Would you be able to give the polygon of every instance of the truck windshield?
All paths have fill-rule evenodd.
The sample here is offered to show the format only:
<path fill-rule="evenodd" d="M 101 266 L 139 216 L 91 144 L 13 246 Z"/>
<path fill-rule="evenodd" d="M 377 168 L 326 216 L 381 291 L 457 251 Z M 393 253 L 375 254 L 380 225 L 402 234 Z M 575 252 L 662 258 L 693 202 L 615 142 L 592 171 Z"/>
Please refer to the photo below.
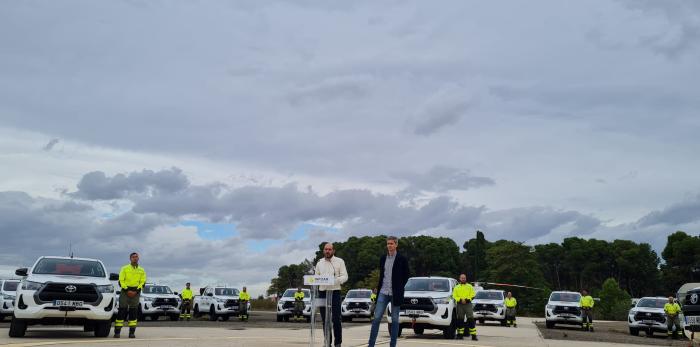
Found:
<path fill-rule="evenodd" d="M 297 290 L 293 289 L 288 289 L 284 292 L 283 297 L 293 297 Z M 309 298 L 310 296 L 310 291 L 307 289 L 302 289 L 305 298 Z"/>
<path fill-rule="evenodd" d="M 371 291 L 365 290 L 363 291 L 349 291 L 347 294 L 346 298 L 370 298 L 371 294 Z"/>
<path fill-rule="evenodd" d="M 172 294 L 172 292 L 170 288 L 166 286 L 144 286 L 143 291 L 144 294 Z"/>
<path fill-rule="evenodd" d="M 475 296 L 474 299 L 495 300 L 503 300 L 503 294 L 502 292 L 482 291 L 478 291 Z"/>
<path fill-rule="evenodd" d="M 103 267 L 99 262 L 95 261 L 70 259 L 44 258 L 37 263 L 32 272 L 34 274 L 67 275 L 95 277 L 105 277 L 105 272 Z"/>
<path fill-rule="evenodd" d="M 550 297 L 550 301 L 571 302 L 576 302 L 578 303 L 580 301 L 581 295 L 577 293 L 552 293 Z"/>
<path fill-rule="evenodd" d="M 8 292 L 12 292 L 16 291 L 19 283 L 19 281 L 5 281 L 3 285 L 3 286 L 2 290 Z"/>
<path fill-rule="evenodd" d="M 239 291 L 237 289 L 233 288 L 215 288 L 215 295 L 220 296 L 237 296 L 239 295 Z"/>
<path fill-rule="evenodd" d="M 405 287 L 405 291 L 428 291 L 445 292 L 449 292 L 450 290 L 449 280 L 445 279 L 414 278 L 410 278 Z"/>
<path fill-rule="evenodd" d="M 642 299 L 638 301 L 637 307 L 658 308 L 664 308 L 665 303 L 667 303 L 667 299 L 652 299 L 648 298 L 646 299 Z"/>

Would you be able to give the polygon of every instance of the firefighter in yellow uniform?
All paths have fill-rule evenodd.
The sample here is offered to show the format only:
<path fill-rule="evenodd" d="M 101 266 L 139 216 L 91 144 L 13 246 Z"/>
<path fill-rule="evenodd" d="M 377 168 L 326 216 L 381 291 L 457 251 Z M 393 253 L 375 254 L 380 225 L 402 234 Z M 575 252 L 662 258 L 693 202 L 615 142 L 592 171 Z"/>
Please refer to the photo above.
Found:
<path fill-rule="evenodd" d="M 247 305 L 250 300 L 250 295 L 247 291 L 247 287 L 243 287 L 243 288 L 239 295 L 239 310 L 240 314 L 239 317 L 241 321 L 247 321 L 249 317 L 247 309 Z"/>
<path fill-rule="evenodd" d="M 510 327 L 511 325 L 517 328 L 516 317 L 516 312 L 517 300 L 513 297 L 511 292 L 508 292 L 505 300 L 506 312 L 505 317 L 506 315 L 506 326 Z"/>
<path fill-rule="evenodd" d="M 664 306 L 664 311 L 667 316 L 667 338 L 678 339 L 678 332 L 681 329 L 680 324 L 679 315 L 681 308 L 678 303 L 675 302 L 673 296 L 669 296 L 668 301 Z M 675 330 L 673 329 L 675 324 Z"/>
<path fill-rule="evenodd" d="M 191 311 L 192 305 L 193 293 L 190 287 L 190 282 L 186 283 L 186 288 L 182 290 L 180 296 L 182 300 L 181 309 L 180 319 L 186 319 L 188 322 L 191 318 Z"/>
<path fill-rule="evenodd" d="M 305 308 L 304 300 L 305 296 L 305 295 L 301 287 L 299 287 L 295 293 L 294 296 L 294 303 L 295 307 L 294 312 L 294 318 L 296 319 L 303 318 L 303 312 Z"/>
<path fill-rule="evenodd" d="M 121 292 L 119 298 L 119 307 L 115 323 L 114 338 L 119 338 L 121 330 L 124 325 L 124 322 L 128 315 L 129 338 L 135 338 L 135 332 L 137 324 L 137 318 L 140 295 L 142 289 L 146 282 L 146 271 L 138 265 L 139 257 L 138 253 L 130 253 L 130 263 L 122 267 L 119 274 L 119 283 L 121 288 Z"/>
<path fill-rule="evenodd" d="M 584 331 L 589 331 L 594 332 L 593 323 L 593 315 L 592 311 L 594 306 L 594 301 L 593 297 L 589 295 L 587 289 L 582 289 L 581 294 L 580 304 L 582 312 L 582 327 Z"/>
<path fill-rule="evenodd" d="M 467 279 L 465 274 L 460 274 L 460 283 L 454 287 L 452 296 L 456 303 L 457 307 L 456 311 L 457 315 L 456 317 L 457 321 L 457 339 L 463 339 L 465 330 L 465 315 L 467 319 L 466 325 L 469 329 L 469 333 L 473 341 L 478 341 L 476 333 L 476 326 L 473 311 L 472 300 L 475 295 L 475 290 L 471 284 L 467 283 Z"/>

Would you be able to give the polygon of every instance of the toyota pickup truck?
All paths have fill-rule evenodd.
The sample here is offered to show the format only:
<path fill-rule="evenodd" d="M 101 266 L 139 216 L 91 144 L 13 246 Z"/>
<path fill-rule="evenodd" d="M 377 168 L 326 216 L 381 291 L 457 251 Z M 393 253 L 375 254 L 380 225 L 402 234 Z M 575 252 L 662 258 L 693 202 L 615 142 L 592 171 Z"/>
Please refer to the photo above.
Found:
<path fill-rule="evenodd" d="M 0 321 L 2 321 L 7 317 L 11 317 L 13 313 L 14 309 L 14 302 L 16 295 L 16 291 L 20 280 L 0 280 Z"/>
<path fill-rule="evenodd" d="M 226 322 L 231 317 L 238 316 L 239 312 L 239 289 L 223 286 L 208 286 L 201 289 L 201 295 L 193 297 L 193 313 L 195 317 L 199 317 L 205 314 L 209 316 L 210 321 L 216 321 L 220 318 Z M 248 309 L 250 309 L 250 304 L 248 301 Z"/>
<path fill-rule="evenodd" d="M 557 324 L 574 325 L 581 326 L 583 322 L 582 317 L 582 313 L 580 305 L 581 294 L 576 292 L 560 291 L 556 291 L 551 293 L 545 308 L 546 327 L 552 329 Z"/>
<path fill-rule="evenodd" d="M 440 277 L 411 277 L 405 287 L 405 298 L 400 308 L 399 319 L 399 336 L 402 329 L 412 327 L 415 334 L 422 335 L 425 329 L 432 329 L 441 330 L 445 339 L 454 339 L 456 331 L 456 314 L 455 303 L 452 297 L 453 290 L 457 283 L 455 279 Z M 388 332 L 391 328 L 391 303 L 387 309 Z"/>
<path fill-rule="evenodd" d="M 118 274 L 108 274 L 102 262 L 97 259 L 43 256 L 38 259 L 31 268 L 20 268 L 14 273 L 22 279 L 17 289 L 15 303 L 15 308 L 9 331 L 9 337 L 21 337 L 25 335 L 28 326 L 37 324 L 46 325 L 83 325 L 85 331 L 93 331 L 96 337 L 108 337 L 111 327 L 111 319 L 115 302 L 115 289 L 111 281 L 118 281 Z"/>
<path fill-rule="evenodd" d="M 505 295 L 503 290 L 478 290 L 475 295 L 474 299 L 472 301 L 473 304 L 474 318 L 482 324 L 486 321 L 498 321 L 502 326 L 506 326 L 505 311 Z"/>
<path fill-rule="evenodd" d="M 139 315 L 141 321 L 148 317 L 152 320 L 157 320 L 162 316 L 169 317 L 170 321 L 175 321 L 179 320 L 181 300 L 178 296 L 174 294 L 168 286 L 162 285 L 150 284 L 146 283 L 143 288 L 140 296 Z"/>

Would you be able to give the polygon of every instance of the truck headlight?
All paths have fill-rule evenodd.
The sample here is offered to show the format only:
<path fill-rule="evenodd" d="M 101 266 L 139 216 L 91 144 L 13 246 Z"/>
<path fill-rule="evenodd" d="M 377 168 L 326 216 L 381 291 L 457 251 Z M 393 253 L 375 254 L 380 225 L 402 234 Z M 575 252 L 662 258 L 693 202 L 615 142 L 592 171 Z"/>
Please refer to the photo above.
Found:
<path fill-rule="evenodd" d="M 434 303 L 437 304 L 449 304 L 452 300 L 452 298 L 450 297 L 444 297 L 442 298 L 437 298 L 433 299 Z"/>
<path fill-rule="evenodd" d="M 42 284 L 43 283 L 28 281 L 24 281 L 22 285 L 22 289 L 25 290 L 38 290 L 41 288 Z"/>
<path fill-rule="evenodd" d="M 550 304 L 546 305 L 546 309 L 554 309 L 555 306 L 553 305 L 548 305 Z"/>
<path fill-rule="evenodd" d="M 96 286 L 97 291 L 100 293 L 110 293 L 114 291 L 114 286 L 110 284 L 111 285 L 102 285 Z"/>
<path fill-rule="evenodd" d="M 154 300 L 154 298 L 150 297 L 143 297 L 144 301 L 147 302 L 153 302 Z"/>

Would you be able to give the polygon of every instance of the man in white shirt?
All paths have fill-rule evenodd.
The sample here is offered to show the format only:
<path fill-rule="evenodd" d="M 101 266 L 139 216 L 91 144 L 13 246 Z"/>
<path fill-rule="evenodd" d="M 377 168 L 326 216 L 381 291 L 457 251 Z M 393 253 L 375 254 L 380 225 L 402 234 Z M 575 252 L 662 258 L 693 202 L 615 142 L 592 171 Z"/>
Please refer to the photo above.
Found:
<path fill-rule="evenodd" d="M 334 247 L 332 243 L 325 243 L 323 250 L 324 257 L 317 262 L 315 268 L 315 274 L 335 278 L 335 284 L 326 286 L 325 285 L 319 286 L 319 298 L 326 298 L 329 294 L 332 299 L 332 304 L 331 311 L 334 342 L 334 346 L 340 347 L 342 343 L 341 306 L 340 290 L 342 284 L 348 280 L 347 272 L 344 261 L 340 258 L 334 256 Z M 321 316 L 325 327 L 325 317 L 326 311 L 325 307 L 320 307 Z"/>

